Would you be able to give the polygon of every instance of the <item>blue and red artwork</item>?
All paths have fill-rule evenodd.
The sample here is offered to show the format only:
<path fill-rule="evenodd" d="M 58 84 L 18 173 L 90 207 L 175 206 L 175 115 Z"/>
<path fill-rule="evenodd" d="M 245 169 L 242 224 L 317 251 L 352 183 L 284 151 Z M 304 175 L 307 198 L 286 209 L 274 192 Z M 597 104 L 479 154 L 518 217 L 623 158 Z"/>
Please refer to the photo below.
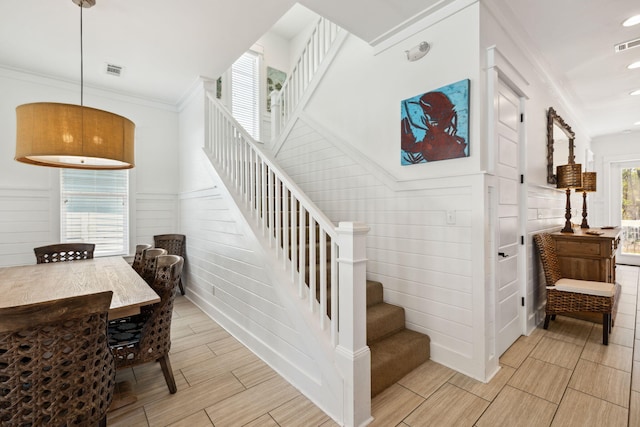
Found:
<path fill-rule="evenodd" d="M 401 165 L 407 165 L 416 164 L 469 156 L 468 138 L 469 134 L 469 89 L 470 81 L 466 79 L 429 92 L 401 101 Z"/>

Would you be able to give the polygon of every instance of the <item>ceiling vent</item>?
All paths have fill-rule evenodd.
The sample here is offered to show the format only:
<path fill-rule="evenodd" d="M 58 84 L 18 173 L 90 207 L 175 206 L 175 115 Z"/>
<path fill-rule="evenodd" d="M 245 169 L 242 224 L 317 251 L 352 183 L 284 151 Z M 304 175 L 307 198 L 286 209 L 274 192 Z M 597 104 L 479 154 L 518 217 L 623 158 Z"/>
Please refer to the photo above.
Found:
<path fill-rule="evenodd" d="M 614 51 L 617 53 L 622 52 L 628 50 L 632 48 L 640 47 L 640 38 L 639 38 L 637 39 L 636 39 L 621 43 L 614 46 Z"/>
<path fill-rule="evenodd" d="M 118 77 L 120 77 L 122 73 L 124 67 L 116 65 L 107 63 L 106 66 L 106 74 Z"/>

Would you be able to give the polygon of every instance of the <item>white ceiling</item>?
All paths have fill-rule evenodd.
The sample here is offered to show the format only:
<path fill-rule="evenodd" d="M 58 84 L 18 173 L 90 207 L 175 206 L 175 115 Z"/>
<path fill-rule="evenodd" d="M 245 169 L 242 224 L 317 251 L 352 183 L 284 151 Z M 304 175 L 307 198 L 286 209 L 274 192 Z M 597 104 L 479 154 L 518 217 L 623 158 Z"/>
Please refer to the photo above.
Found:
<path fill-rule="evenodd" d="M 614 45 L 640 37 L 640 25 L 625 28 L 620 24 L 631 16 L 640 14 L 640 0 L 491 0 L 499 5 L 502 12 L 513 27 L 518 27 L 526 33 L 526 41 L 541 58 L 569 102 L 574 106 L 574 110 L 580 121 L 591 137 L 628 131 L 640 131 L 640 125 L 633 124 L 640 121 L 640 96 L 630 96 L 629 93 L 640 88 L 640 69 L 630 70 L 626 68 L 631 62 L 640 61 L 640 47 L 614 54 Z"/>
<path fill-rule="evenodd" d="M 266 32 L 295 4 L 295 0 L 193 0 L 186 2 L 171 0 L 97 0 L 97 5 L 84 11 L 84 55 L 85 85 L 136 95 L 174 105 L 179 102 L 199 76 L 216 77 Z M 575 107 L 574 111 L 591 136 L 620 132 L 640 128 L 633 123 L 640 121 L 640 96 L 630 97 L 627 93 L 640 88 L 640 69 L 626 70 L 627 63 L 640 60 L 640 47 L 617 55 L 613 53 L 613 45 L 640 36 L 640 25 L 625 29 L 619 24 L 631 14 L 640 14 L 640 2 L 636 0 L 483 0 L 497 5 L 513 26 L 524 31 L 528 42 L 540 56 Z M 79 9 L 71 0 L 48 0 L 12 1 L 0 1 L 0 66 L 51 76 L 77 82 L 80 74 Z M 300 0 L 301 4 L 335 22 L 374 46 L 405 26 L 455 0 Z M 290 37 L 296 30 L 294 19 L 278 22 L 277 30 L 283 37 Z M 106 62 L 125 67 L 122 77 L 108 76 L 104 70 Z M 299 11 L 296 15 L 309 16 Z"/>

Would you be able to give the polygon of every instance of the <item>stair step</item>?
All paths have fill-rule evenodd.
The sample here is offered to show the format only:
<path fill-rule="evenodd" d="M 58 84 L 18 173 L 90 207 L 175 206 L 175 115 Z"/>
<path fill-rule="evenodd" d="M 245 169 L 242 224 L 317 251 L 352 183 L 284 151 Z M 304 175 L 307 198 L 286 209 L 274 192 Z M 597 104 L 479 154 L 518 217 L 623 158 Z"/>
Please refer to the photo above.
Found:
<path fill-rule="evenodd" d="M 402 330 L 405 328 L 405 312 L 403 307 L 398 306 L 386 303 L 380 303 L 367 308 L 367 344 L 370 345 L 376 342 Z"/>
<path fill-rule="evenodd" d="M 381 282 L 375 281 L 367 280 L 366 286 L 367 306 L 368 307 L 378 304 L 383 302 L 383 286 Z"/>
<path fill-rule="evenodd" d="M 411 330 L 406 329 L 375 343 L 370 346 L 371 356 L 371 397 L 376 395 L 399 380 L 414 369 L 429 359 L 430 355 L 430 340 L 428 336 Z"/>

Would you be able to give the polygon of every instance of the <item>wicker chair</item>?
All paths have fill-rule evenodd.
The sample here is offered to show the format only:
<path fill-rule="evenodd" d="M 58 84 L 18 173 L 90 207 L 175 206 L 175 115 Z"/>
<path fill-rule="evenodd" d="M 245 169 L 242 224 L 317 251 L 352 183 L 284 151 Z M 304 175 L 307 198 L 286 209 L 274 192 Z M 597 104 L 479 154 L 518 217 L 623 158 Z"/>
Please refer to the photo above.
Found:
<path fill-rule="evenodd" d="M 107 314 L 112 296 L 112 291 L 62 299 L 40 303 L 0 309 L 0 426 L 36 426 L 97 425 L 106 426 L 106 413 L 112 401 L 115 384 L 115 368 L 113 356 L 108 346 L 107 335 Z"/>
<path fill-rule="evenodd" d="M 154 246 L 158 248 L 163 248 L 167 250 L 169 254 L 174 255 L 178 255 L 186 259 L 186 236 L 181 234 L 164 234 L 160 235 L 154 235 Z M 183 285 L 182 280 L 180 280 L 179 285 L 180 291 L 183 296 L 185 293 Z"/>
<path fill-rule="evenodd" d="M 161 302 L 150 306 L 143 307 L 140 315 L 109 322 L 109 343 L 116 359 L 116 367 L 119 369 L 159 360 L 170 393 L 176 393 L 177 389 L 171 367 L 168 353 L 171 345 L 170 334 L 173 306 L 176 290 L 183 266 L 183 258 L 175 255 L 162 255 L 157 258 L 157 265 L 154 280 L 151 286 L 161 298 Z"/>
<path fill-rule="evenodd" d="M 136 246 L 135 258 L 133 262 L 132 267 L 141 277 L 143 273 L 144 264 L 143 259 L 143 252 L 144 250 L 152 248 L 152 245 L 146 244 L 140 244 Z"/>
<path fill-rule="evenodd" d="M 95 244 L 77 243 L 61 243 L 34 248 L 37 264 L 56 262 L 73 261 L 78 260 L 93 259 L 94 257 Z"/>
<path fill-rule="evenodd" d="M 551 235 L 547 233 L 542 233 L 534 236 L 534 240 L 538 249 L 545 276 L 547 297 L 544 329 L 548 329 L 549 319 L 555 319 L 556 314 L 584 312 L 597 313 L 602 313 L 603 323 L 603 344 L 608 346 L 608 336 L 611 330 L 621 289 L 619 284 L 562 278 L 554 241 Z"/>
<path fill-rule="evenodd" d="M 149 248 L 142 251 L 142 262 L 143 264 L 141 277 L 151 286 L 155 278 L 156 266 L 157 257 L 167 255 L 167 251 L 165 249 L 157 248 Z"/>

